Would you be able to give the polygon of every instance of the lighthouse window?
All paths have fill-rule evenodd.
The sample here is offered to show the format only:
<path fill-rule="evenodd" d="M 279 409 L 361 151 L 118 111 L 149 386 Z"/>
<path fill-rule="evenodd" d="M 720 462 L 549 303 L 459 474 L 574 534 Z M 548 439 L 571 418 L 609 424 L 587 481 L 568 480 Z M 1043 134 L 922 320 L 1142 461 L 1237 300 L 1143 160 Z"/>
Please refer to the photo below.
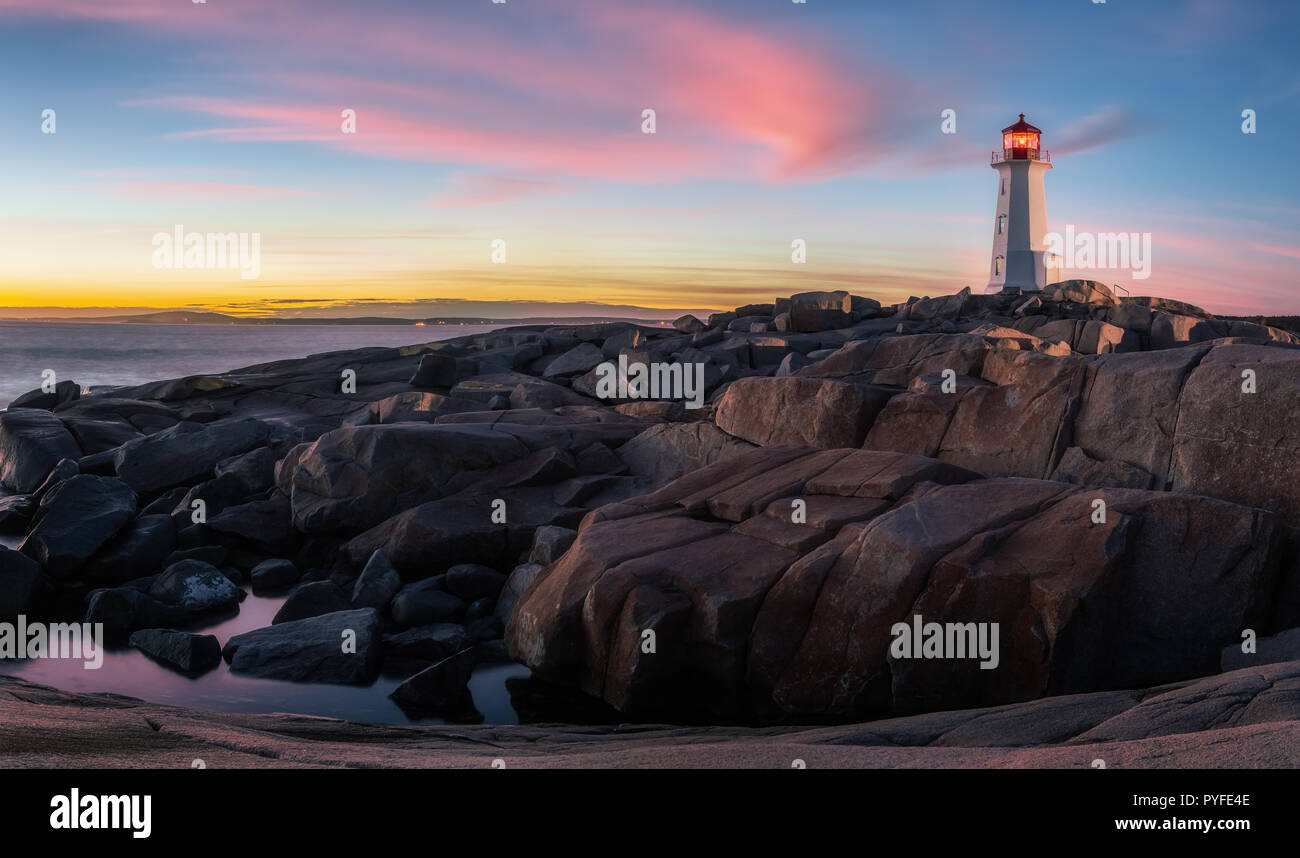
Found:
<path fill-rule="evenodd" d="M 994 275 L 1001 275 L 1003 262 L 1004 257 L 999 256 L 994 259 Z"/>
<path fill-rule="evenodd" d="M 1006 180 L 1002 178 L 1001 183 L 1001 194 L 1005 196 L 1006 190 Z"/>
<path fill-rule="evenodd" d="M 998 216 L 997 225 L 997 232 L 999 235 L 1003 234 L 1006 217 L 1005 213 Z"/>

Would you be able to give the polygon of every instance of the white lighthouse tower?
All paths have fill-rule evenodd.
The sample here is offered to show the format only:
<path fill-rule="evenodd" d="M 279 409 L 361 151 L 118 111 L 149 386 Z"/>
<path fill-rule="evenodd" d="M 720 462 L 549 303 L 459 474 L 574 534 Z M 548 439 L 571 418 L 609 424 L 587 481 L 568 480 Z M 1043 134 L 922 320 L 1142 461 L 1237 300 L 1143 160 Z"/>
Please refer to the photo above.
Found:
<path fill-rule="evenodd" d="M 991 165 L 999 175 L 990 276 L 986 292 L 995 293 L 1007 289 L 1019 289 L 1023 291 L 1040 291 L 1048 282 L 1044 175 L 1052 166 L 1049 153 L 1040 147 L 1041 130 L 1026 122 L 1021 113 L 1018 122 L 1003 129 L 1003 151 L 993 153 Z"/>

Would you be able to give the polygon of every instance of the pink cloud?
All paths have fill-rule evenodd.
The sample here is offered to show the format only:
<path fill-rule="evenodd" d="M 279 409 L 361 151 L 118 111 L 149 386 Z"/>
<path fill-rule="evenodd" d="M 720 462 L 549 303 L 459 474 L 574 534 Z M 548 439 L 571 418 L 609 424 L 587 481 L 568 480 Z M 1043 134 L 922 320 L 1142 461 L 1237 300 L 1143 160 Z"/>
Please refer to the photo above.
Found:
<path fill-rule="evenodd" d="M 441 207 L 479 206 L 503 204 L 566 188 L 567 186 L 552 182 L 534 181 L 495 176 L 456 174 L 445 188 L 428 200 L 428 204 Z"/>
<path fill-rule="evenodd" d="M 1300 247 L 1293 245 L 1273 245 L 1257 243 L 1252 242 L 1248 245 L 1251 249 L 1270 254 L 1295 259 L 1300 259 Z"/>
<path fill-rule="evenodd" d="M 773 181 L 808 181 L 839 174 L 884 157 L 898 146 L 885 127 L 897 119 L 899 80 L 802 40 L 791 30 L 767 30 L 757 22 L 682 5 L 657 4 L 651 8 L 586 0 L 566 0 L 519 11 L 512 27 L 486 27 L 480 18 L 431 17 L 398 11 L 288 2 L 268 8 L 238 0 L 204 4 L 129 2 L 119 8 L 88 0 L 0 0 L 0 14 L 7 11 L 120 21 L 191 38 L 218 39 L 238 34 L 244 67 L 267 65 L 277 71 L 258 76 L 261 104 L 202 95 L 154 101 L 155 105 L 204 112 L 232 123 L 186 132 L 189 136 L 321 144 L 374 156 L 631 181 L 670 181 L 688 177 L 757 178 Z M 358 135 L 340 141 L 336 117 L 342 106 L 359 111 Z M 563 29 L 564 39 L 534 38 L 517 26 L 520 19 Z M 326 59 L 334 66 L 341 55 L 366 74 L 313 73 Z M 640 134 L 641 113 L 646 107 L 658 111 L 658 134 Z"/>

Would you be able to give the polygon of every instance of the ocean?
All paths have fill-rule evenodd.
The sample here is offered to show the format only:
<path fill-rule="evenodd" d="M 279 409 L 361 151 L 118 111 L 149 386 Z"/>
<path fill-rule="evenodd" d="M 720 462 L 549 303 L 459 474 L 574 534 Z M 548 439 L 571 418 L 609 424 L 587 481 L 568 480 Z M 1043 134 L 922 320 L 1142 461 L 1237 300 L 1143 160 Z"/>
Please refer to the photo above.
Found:
<path fill-rule="evenodd" d="M 498 329 L 505 325 L 433 325 L 421 327 L 401 325 L 284 325 L 262 326 L 224 325 L 173 325 L 0 322 L 0 409 L 20 395 L 41 386 L 45 369 L 53 369 L 56 381 L 73 380 L 83 387 L 129 385 L 202 373 L 217 373 L 255 364 L 337 350 L 374 346 L 401 346 L 434 341 Z"/>

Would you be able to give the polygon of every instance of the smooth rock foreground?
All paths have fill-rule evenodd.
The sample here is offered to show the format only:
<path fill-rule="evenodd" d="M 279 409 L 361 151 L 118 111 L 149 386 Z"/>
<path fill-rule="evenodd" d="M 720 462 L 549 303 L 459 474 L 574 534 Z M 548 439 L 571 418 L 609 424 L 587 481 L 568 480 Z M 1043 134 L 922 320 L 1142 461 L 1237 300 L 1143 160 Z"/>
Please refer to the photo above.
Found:
<path fill-rule="evenodd" d="M 520 599 L 506 631 L 510 652 L 544 678 L 576 685 L 628 714 L 782 718 L 793 716 L 856 717 L 887 712 L 929 711 L 1024 701 L 1038 696 L 1151 685 L 1213 673 L 1222 647 L 1271 618 L 1279 534 L 1276 517 L 1265 511 L 1182 493 L 1080 487 L 1048 480 L 989 478 L 938 460 L 893 452 L 778 446 L 764 448 L 690 474 L 649 495 L 601 508 L 587 516 L 571 549 L 540 574 Z M 975 658 L 898 658 L 891 654 L 892 628 L 919 615 L 925 622 L 999 624 L 1000 646 L 992 670 Z M 1093 519 L 1097 501 L 1106 504 L 1105 523 Z M 654 652 L 642 647 L 646 629 L 654 631 Z"/>
<path fill-rule="evenodd" d="M 860 724 L 755 728 L 736 726 L 517 725 L 389 726 L 292 715 L 206 712 L 144 702 L 117 695 L 75 694 L 0 675 L 0 767 L 185 768 L 200 757 L 212 768 L 393 767 L 482 769 L 502 757 L 510 768 L 718 768 L 789 769 L 793 759 L 804 759 L 808 768 L 1091 768 L 1101 758 L 1108 768 L 1243 768 L 1300 766 L 1300 662 L 1289 662 L 1143 691 L 1115 691 L 1065 696 L 1003 706 L 893 718 Z"/>

